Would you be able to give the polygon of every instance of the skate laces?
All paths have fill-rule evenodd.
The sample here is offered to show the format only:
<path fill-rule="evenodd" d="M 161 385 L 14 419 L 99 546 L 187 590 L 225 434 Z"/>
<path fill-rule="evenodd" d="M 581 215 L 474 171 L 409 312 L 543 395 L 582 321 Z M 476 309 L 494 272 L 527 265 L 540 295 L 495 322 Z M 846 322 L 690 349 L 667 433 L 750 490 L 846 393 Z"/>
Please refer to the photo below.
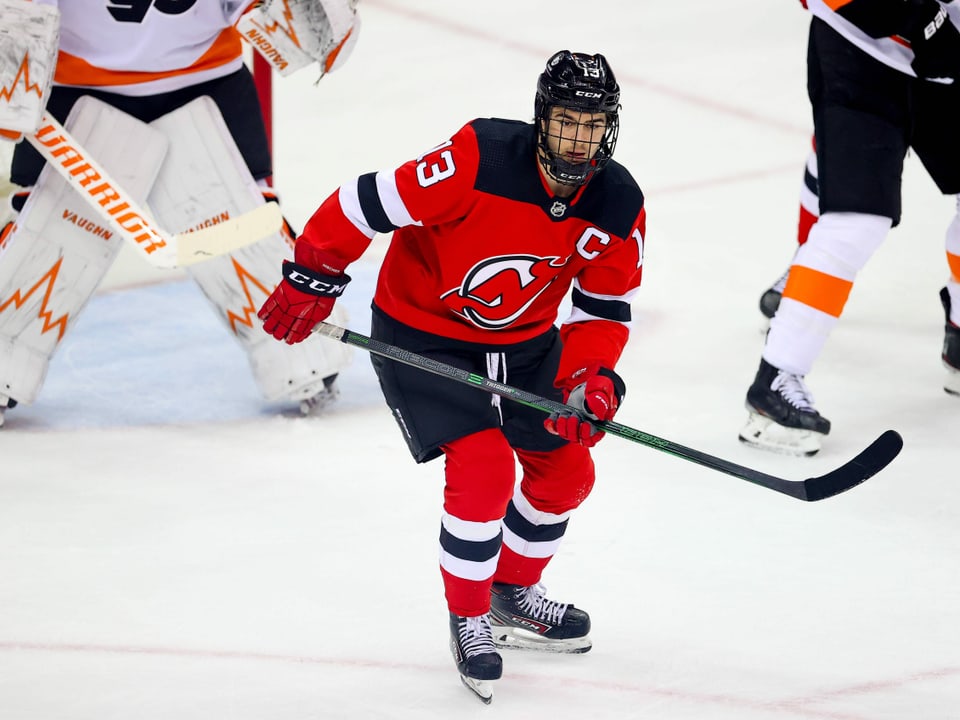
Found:
<path fill-rule="evenodd" d="M 560 625 L 568 605 L 545 598 L 546 588 L 540 583 L 523 588 L 518 593 L 518 605 L 522 610 L 538 620 L 550 623 L 552 625 Z"/>
<path fill-rule="evenodd" d="M 459 643 L 466 659 L 480 654 L 495 653 L 496 649 L 492 639 L 492 631 L 488 615 L 472 617 L 460 617 L 458 626 Z"/>
<path fill-rule="evenodd" d="M 805 384 L 801 376 L 779 371 L 771 385 L 771 390 L 779 393 L 781 397 L 798 410 L 815 412 L 813 395 Z"/>

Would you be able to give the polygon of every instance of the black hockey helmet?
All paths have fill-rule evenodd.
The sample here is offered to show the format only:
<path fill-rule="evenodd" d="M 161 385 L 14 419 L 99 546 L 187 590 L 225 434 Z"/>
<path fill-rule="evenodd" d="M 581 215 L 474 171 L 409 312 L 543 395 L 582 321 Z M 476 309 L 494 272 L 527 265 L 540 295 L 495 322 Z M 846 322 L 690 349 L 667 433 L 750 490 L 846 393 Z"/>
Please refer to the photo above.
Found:
<path fill-rule="evenodd" d="M 585 184 L 593 174 L 601 170 L 612 157 L 619 130 L 620 88 L 605 57 L 600 54 L 592 55 L 564 50 L 556 53 L 548 60 L 544 72 L 539 76 L 535 104 L 535 118 L 537 125 L 538 143 L 547 172 L 560 183 L 577 186 Z M 546 132 L 551 108 L 557 106 L 588 113 L 607 113 L 607 126 L 598 150 L 591 161 L 580 164 L 573 164 L 557 156 L 548 148 Z"/>

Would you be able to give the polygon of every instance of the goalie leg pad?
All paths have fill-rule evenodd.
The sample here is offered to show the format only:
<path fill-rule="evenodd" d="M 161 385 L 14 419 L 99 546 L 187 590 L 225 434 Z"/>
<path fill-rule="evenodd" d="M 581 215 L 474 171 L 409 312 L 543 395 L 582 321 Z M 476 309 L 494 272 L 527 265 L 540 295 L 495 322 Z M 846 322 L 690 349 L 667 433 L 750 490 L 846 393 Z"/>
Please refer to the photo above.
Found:
<path fill-rule="evenodd" d="M 262 240 L 223 256 L 190 266 L 188 271 L 222 320 L 247 353 L 255 379 L 263 395 L 270 401 L 301 401 L 324 390 L 323 379 L 337 373 L 349 364 L 351 353 L 346 345 L 315 336 L 293 347 L 279 343 L 264 332 L 255 313 L 281 280 L 282 261 L 293 253 L 282 233 L 278 232 Z M 148 200 L 159 224 L 172 232 L 182 232 L 203 227 L 254 209 L 265 202 L 262 192 L 247 168 L 215 103 L 207 97 L 202 97 L 151 123 L 170 139 L 170 150 Z"/>
<path fill-rule="evenodd" d="M 45 166 L 0 252 L 0 393 L 27 405 L 35 400 L 47 371 L 49 360 L 75 317 L 82 311 L 111 265 L 123 241 L 53 169 Z M 166 153 L 166 138 L 147 125 L 93 98 L 85 97 L 78 101 L 65 124 L 74 136 L 138 201 L 145 199 Z"/>

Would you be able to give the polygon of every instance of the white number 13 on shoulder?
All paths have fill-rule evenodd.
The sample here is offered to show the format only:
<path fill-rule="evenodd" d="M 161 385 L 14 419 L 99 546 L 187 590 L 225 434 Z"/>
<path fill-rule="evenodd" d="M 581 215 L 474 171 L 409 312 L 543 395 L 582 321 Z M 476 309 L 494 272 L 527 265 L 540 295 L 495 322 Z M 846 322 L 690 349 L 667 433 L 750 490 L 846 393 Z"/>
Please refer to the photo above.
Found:
<path fill-rule="evenodd" d="M 456 170 L 451 151 L 445 149 L 453 143 L 449 140 L 429 150 L 417 158 L 416 172 L 419 184 L 423 187 L 428 187 L 450 177 L 455 174 Z M 434 159 L 430 157 L 439 152 L 439 158 Z"/>

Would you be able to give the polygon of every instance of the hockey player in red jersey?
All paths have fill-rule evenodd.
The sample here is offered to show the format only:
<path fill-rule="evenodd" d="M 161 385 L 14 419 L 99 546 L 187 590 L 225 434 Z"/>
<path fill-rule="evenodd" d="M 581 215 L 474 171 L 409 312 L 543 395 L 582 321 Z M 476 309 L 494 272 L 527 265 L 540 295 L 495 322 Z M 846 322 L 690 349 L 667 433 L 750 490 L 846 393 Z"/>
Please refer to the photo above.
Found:
<path fill-rule="evenodd" d="M 830 422 L 818 413 L 804 380 L 841 315 L 856 276 L 901 217 L 901 172 L 906 151 L 911 147 L 941 191 L 948 195 L 960 195 L 960 140 L 952 125 L 960 100 L 960 4 L 932 0 L 806 0 L 812 16 L 808 54 L 808 86 L 815 126 L 820 217 L 795 255 L 777 312 L 771 321 L 757 374 L 747 393 L 748 422 L 739 435 L 741 441 L 760 448 L 801 455 L 814 455 L 831 428 Z M 947 370 L 946 392 L 960 393 L 960 202 L 956 215 L 946 231 L 945 246 L 949 277 L 940 294 L 946 317 L 942 359 Z"/>
<path fill-rule="evenodd" d="M 489 118 L 471 121 L 449 139 L 393 171 L 364 174 L 329 196 L 306 225 L 280 285 L 259 311 L 267 332 L 291 344 L 304 339 L 328 314 L 350 279 L 344 270 L 365 251 L 375 233 L 394 233 L 380 271 L 373 302 L 372 335 L 377 339 L 574 406 L 603 421 L 613 417 L 624 397 L 624 383 L 614 370 L 629 334 L 632 299 L 641 281 L 645 216 L 642 193 L 628 171 L 612 159 L 619 126 L 619 87 L 604 56 L 560 51 L 551 57 L 537 83 L 534 124 Z M 590 449 L 603 435 L 574 413 L 546 418 L 538 411 L 376 356 L 373 361 L 384 395 L 416 462 L 445 457 L 445 487 L 440 539 L 440 565 L 450 617 L 451 645 L 461 678 L 486 701 L 493 695 L 487 682 L 501 677 L 499 648 L 518 645 L 562 652 L 586 652 L 591 621 L 584 610 L 545 597 L 540 577 L 565 532 L 571 512 L 587 497 L 595 481 Z M 559 329 L 555 325 L 558 307 L 572 287 L 572 312 Z M 523 469 L 517 486 L 515 462 Z"/>

